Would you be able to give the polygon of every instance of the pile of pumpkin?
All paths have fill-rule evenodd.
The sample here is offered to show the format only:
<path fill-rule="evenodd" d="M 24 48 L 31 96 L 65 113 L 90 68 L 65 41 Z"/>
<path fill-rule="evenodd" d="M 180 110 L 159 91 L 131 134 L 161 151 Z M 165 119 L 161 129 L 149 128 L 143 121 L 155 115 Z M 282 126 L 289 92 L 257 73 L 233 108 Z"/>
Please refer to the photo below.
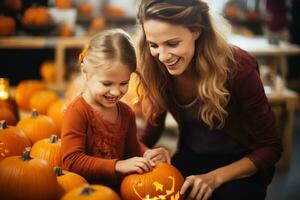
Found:
<path fill-rule="evenodd" d="M 9 118 L 0 114 L 0 199 L 5 199 L 56 200 L 61 199 L 66 200 L 70 199 L 74 200 L 79 199 L 120 200 L 120 196 L 110 188 L 102 185 L 89 185 L 87 181 L 81 176 L 75 173 L 62 170 L 61 140 L 59 139 L 62 120 L 63 120 L 64 100 L 59 98 L 56 93 L 46 88 L 43 82 L 36 80 L 25 80 L 20 82 L 15 91 L 15 100 L 20 110 L 24 110 L 31 111 L 30 116 L 24 117 L 18 121 L 16 119 L 7 123 Z M 127 200 L 132 200 L 147 199 L 151 200 L 168 199 L 179 200 L 184 198 L 178 193 L 184 180 L 179 171 L 171 165 L 162 163 L 156 165 L 155 169 L 150 172 L 143 174 L 133 174 L 128 176 L 123 179 L 120 190 L 122 199 Z M 0 103 L 0 108 L 6 108 L 4 104 Z"/>

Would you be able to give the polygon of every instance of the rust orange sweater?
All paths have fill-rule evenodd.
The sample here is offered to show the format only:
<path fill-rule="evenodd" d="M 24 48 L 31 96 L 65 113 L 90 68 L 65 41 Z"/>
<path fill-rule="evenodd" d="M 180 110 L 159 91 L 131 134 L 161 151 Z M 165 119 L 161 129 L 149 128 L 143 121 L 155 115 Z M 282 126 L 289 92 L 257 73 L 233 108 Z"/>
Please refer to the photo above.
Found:
<path fill-rule="evenodd" d="M 134 112 L 125 104 L 121 102 L 117 103 L 119 113 L 117 121 L 115 123 L 111 123 L 103 119 L 100 112 L 96 111 L 86 102 L 82 96 L 78 96 L 68 107 L 65 114 L 62 129 L 62 139 L 63 168 L 67 170 L 72 171 L 81 175 L 90 181 L 116 182 L 114 181 L 118 179 L 115 173 L 115 164 L 118 159 L 125 159 L 134 156 L 142 156 L 147 147 L 138 142 L 135 117 Z"/>

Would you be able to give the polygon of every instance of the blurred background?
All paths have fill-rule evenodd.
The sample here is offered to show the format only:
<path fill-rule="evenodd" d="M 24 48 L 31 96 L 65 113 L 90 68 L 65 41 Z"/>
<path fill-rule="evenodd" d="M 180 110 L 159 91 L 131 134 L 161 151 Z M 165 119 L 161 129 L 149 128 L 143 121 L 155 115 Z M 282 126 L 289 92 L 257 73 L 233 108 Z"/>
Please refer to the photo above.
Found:
<path fill-rule="evenodd" d="M 13 106 L 13 112 L 15 119 L 11 122 L 12 126 L 21 118 L 27 115 L 31 108 L 38 105 L 34 101 L 41 101 L 42 95 L 36 95 L 36 100 L 30 100 L 31 95 L 25 93 L 29 91 L 33 94 L 42 88 L 48 91 L 44 101 L 44 105 L 40 105 L 40 113 L 47 115 L 50 104 L 57 100 L 70 101 L 75 95 L 79 93 L 83 84 L 79 74 L 78 55 L 87 44 L 91 36 L 100 31 L 112 28 L 123 28 L 134 37 L 136 33 L 136 19 L 137 7 L 140 0 L 0 0 L 0 101 L 9 101 Z M 284 152 L 282 158 L 278 164 L 274 180 L 269 188 L 268 199 L 277 200 L 284 199 L 293 200 L 300 199 L 299 191 L 300 185 L 300 121 L 299 105 L 300 77 L 300 0 L 208 0 L 216 25 L 225 36 L 229 42 L 246 50 L 258 59 L 261 78 L 263 82 L 267 96 L 277 119 L 278 129 L 284 148 Z M 166 146 L 173 154 L 176 148 L 177 136 L 176 125 L 172 117 L 168 116 L 166 129 L 164 135 L 156 146 Z M 143 117 L 136 102 L 135 84 L 138 80 L 133 76 L 128 95 L 124 98 L 136 112 L 138 126 L 142 127 Z M 0 117 L 7 119 L 2 107 L 0 102 Z M 31 102 L 24 102 L 24 98 Z"/>

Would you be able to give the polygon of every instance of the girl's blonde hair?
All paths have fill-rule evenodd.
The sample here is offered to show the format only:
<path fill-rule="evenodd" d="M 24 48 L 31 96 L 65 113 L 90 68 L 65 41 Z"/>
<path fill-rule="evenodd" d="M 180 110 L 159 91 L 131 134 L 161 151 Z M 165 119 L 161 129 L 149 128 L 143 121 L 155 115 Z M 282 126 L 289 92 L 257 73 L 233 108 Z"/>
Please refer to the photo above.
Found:
<path fill-rule="evenodd" d="M 211 128 L 221 128 L 225 125 L 225 120 L 228 114 L 225 108 L 229 101 L 230 95 L 226 85 L 230 74 L 236 70 L 232 49 L 227 43 L 225 39 L 218 33 L 212 23 L 208 5 L 204 2 L 200 0 L 142 0 L 138 12 L 138 21 L 142 29 L 139 40 L 138 55 L 141 78 L 141 84 L 143 92 L 143 110 L 147 118 L 153 123 L 157 115 L 167 109 L 169 99 L 172 92 L 168 85 L 169 75 L 165 67 L 152 56 L 143 29 L 143 22 L 151 19 L 163 21 L 175 25 L 180 25 L 186 27 L 192 32 L 197 31 L 201 32 L 201 36 L 195 41 L 195 51 L 191 66 L 194 73 L 197 77 L 198 89 L 199 95 L 202 103 L 199 112 L 199 120 L 201 119 Z"/>
<path fill-rule="evenodd" d="M 109 30 L 103 31 L 95 35 L 90 41 L 88 47 L 83 50 L 79 57 L 79 60 L 84 70 L 88 71 L 92 69 L 96 69 L 99 67 L 110 67 L 112 63 L 116 62 L 120 62 L 130 68 L 131 73 L 132 72 L 136 71 L 136 55 L 134 46 L 131 38 L 126 32 L 121 29 L 113 29 Z"/>

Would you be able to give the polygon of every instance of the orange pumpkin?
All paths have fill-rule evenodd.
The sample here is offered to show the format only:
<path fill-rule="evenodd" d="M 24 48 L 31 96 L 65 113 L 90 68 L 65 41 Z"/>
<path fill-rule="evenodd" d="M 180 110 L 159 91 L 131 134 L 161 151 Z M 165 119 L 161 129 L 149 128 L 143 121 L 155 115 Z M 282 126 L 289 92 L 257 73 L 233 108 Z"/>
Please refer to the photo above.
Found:
<path fill-rule="evenodd" d="M 11 17 L 5 16 L 0 16 L 0 36 L 9 36 L 15 34 L 16 26 L 15 20 Z"/>
<path fill-rule="evenodd" d="M 72 4 L 72 0 L 55 0 L 55 7 L 61 9 L 67 9 L 71 8 Z"/>
<path fill-rule="evenodd" d="M 179 200 L 184 198 L 180 194 L 180 189 L 184 181 L 184 179 L 180 172 L 173 166 L 165 163 L 157 163 L 155 168 L 150 172 L 142 174 L 134 174 L 126 176 L 123 180 L 121 186 L 121 194 L 123 200 L 129 200 L 152 199 L 163 199 L 170 200 L 175 199 Z"/>
<path fill-rule="evenodd" d="M 17 124 L 17 120 L 13 112 L 9 108 L 5 106 L 0 104 L 0 120 L 4 120 L 8 123 L 7 124 L 11 125 L 15 125 Z"/>
<path fill-rule="evenodd" d="M 57 129 L 55 124 L 53 120 L 49 117 L 45 115 L 39 115 L 37 111 L 34 108 L 30 117 L 24 118 L 19 121 L 17 125 L 17 127 L 23 130 L 28 138 L 29 138 L 32 144 L 33 144 L 39 140 L 50 137 L 52 135 L 57 133 Z"/>
<path fill-rule="evenodd" d="M 115 192 L 111 189 L 108 187 L 101 185 L 90 185 L 87 184 L 83 186 L 76 188 L 65 194 L 61 200 L 120 200 L 120 199 L 116 192 Z"/>
<path fill-rule="evenodd" d="M 62 160 L 61 145 L 61 141 L 58 137 L 57 135 L 51 135 L 50 138 L 48 138 L 40 140 L 33 144 L 30 154 L 31 157 L 35 157 L 43 159 L 47 161 L 50 166 L 51 167 L 58 166 L 62 166 Z"/>
<path fill-rule="evenodd" d="M 17 105 L 21 108 L 25 110 L 30 110 L 30 108 L 29 104 L 30 98 L 35 92 L 45 89 L 45 85 L 40 81 L 36 80 L 23 80 L 17 85 L 15 93 L 15 98 Z"/>
<path fill-rule="evenodd" d="M 75 173 L 63 170 L 62 169 L 61 167 L 54 167 L 54 170 L 56 174 L 58 183 L 59 185 L 59 189 L 58 194 L 59 192 L 59 197 L 61 197 L 65 194 L 73 189 L 85 185 L 83 184 L 87 184 L 87 181 L 81 176 Z"/>
<path fill-rule="evenodd" d="M 43 62 L 40 67 L 40 75 L 45 82 L 48 83 L 54 83 L 56 79 L 56 70 L 55 66 L 54 61 L 52 61 L 48 60 L 48 61 Z"/>
<path fill-rule="evenodd" d="M 42 90 L 35 93 L 31 96 L 29 103 L 31 109 L 35 109 L 41 114 L 46 114 L 47 112 L 47 110 L 50 104 L 58 99 L 58 96 L 54 91 L 50 90 L 46 89 L 48 90 Z"/>
<path fill-rule="evenodd" d="M 10 11 L 17 11 L 22 9 L 22 0 L 5 0 L 5 7 Z"/>
<path fill-rule="evenodd" d="M 72 27 L 70 25 L 63 23 L 65 24 L 60 25 L 59 31 L 59 35 L 62 37 L 70 37 L 74 35 L 74 31 Z"/>
<path fill-rule="evenodd" d="M 105 29 L 107 25 L 106 20 L 102 17 L 97 17 L 93 19 L 90 24 L 89 29 L 89 35 L 92 35 L 98 33 L 98 32 L 103 30 Z"/>
<path fill-rule="evenodd" d="M 12 126 L 7 126 L 6 121 L 1 119 L 0 124 L 0 160 L 4 159 L 5 157 L 21 155 L 25 147 L 30 147 L 31 145 L 29 140 L 26 136 L 24 132 L 20 129 L 16 127 Z"/>
<path fill-rule="evenodd" d="M 41 26 L 48 25 L 50 24 L 52 20 L 49 12 L 47 7 L 41 6 L 34 6 L 32 7 L 31 7 L 26 10 L 25 11 L 23 18 L 23 23 L 26 25 L 34 25 Z"/>
<path fill-rule="evenodd" d="M 121 18 L 119 17 L 124 17 L 125 15 L 125 10 L 122 8 L 114 5 L 108 4 L 104 6 L 104 11 L 105 15 L 112 17 Z"/>
<path fill-rule="evenodd" d="M 26 148 L 22 156 L 18 156 L 8 157 L 0 161 L 0 199 L 15 200 L 15 199 L 46 200 L 53 200 L 57 199 L 57 195 L 58 185 L 55 174 L 52 169 L 45 160 L 37 158 L 29 158 L 30 148 Z"/>
<path fill-rule="evenodd" d="M 78 7 L 78 13 L 79 15 L 88 16 L 92 14 L 93 8 L 91 4 L 87 2 L 82 2 L 84 3 L 80 3 Z"/>
<path fill-rule="evenodd" d="M 50 104 L 47 111 L 47 116 L 51 117 L 54 121 L 56 125 L 58 130 L 58 134 L 62 133 L 61 132 L 61 129 L 64 115 L 65 103 L 66 102 L 62 99 L 58 99 Z"/>

